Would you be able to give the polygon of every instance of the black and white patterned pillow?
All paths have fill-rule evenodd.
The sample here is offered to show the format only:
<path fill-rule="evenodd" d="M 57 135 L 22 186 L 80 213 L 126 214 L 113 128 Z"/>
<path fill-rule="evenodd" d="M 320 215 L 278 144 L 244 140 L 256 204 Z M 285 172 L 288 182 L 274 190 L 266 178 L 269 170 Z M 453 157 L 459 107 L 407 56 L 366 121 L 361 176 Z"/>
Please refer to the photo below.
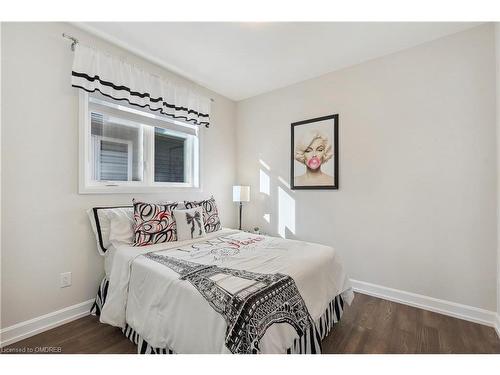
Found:
<path fill-rule="evenodd" d="M 209 233 L 217 231 L 221 229 L 221 225 L 219 216 L 216 202 L 213 196 L 211 198 L 206 200 L 200 201 L 186 201 L 184 202 L 186 209 L 197 207 L 203 207 L 203 220 L 205 224 L 205 232 Z"/>
<path fill-rule="evenodd" d="M 142 246 L 166 242 L 177 241 L 176 224 L 173 214 L 173 210 L 177 208 L 178 203 L 158 204 L 133 201 L 134 211 L 134 246 Z"/>

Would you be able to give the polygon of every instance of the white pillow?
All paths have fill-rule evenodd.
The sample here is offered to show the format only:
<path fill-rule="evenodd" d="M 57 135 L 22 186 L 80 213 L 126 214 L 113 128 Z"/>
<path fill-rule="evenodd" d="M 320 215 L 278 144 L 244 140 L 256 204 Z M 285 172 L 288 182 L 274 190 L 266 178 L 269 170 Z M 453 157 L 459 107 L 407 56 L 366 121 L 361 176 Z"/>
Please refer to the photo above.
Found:
<path fill-rule="evenodd" d="M 108 215 L 110 222 L 109 242 L 114 245 L 125 244 L 130 244 L 134 242 L 133 217 L 133 208 L 132 211 L 122 209 L 118 209 L 109 211 Z"/>
<path fill-rule="evenodd" d="M 180 241 L 188 240 L 197 238 L 202 237 L 206 235 L 204 226 L 203 215 L 203 207 L 197 207 L 192 209 L 182 210 L 174 210 L 173 215 L 176 222 L 177 236 L 177 240 Z"/>
<path fill-rule="evenodd" d="M 97 207 L 87 210 L 87 213 L 89 217 L 93 231 L 95 235 L 97 244 L 97 248 L 100 255 L 105 255 L 107 249 L 111 244 L 110 240 L 111 222 L 111 218 L 110 216 L 112 212 L 117 212 L 129 216 L 131 221 L 133 218 L 133 207 L 129 206 L 124 206 L 120 207 Z"/>

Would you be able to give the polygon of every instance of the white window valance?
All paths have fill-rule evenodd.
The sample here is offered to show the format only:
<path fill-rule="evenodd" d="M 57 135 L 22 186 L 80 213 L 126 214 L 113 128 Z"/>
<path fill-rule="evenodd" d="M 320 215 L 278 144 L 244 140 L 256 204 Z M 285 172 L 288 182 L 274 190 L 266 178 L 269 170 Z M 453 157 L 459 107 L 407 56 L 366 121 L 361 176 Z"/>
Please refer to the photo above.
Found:
<path fill-rule="evenodd" d="M 77 43 L 75 50 L 72 72 L 72 86 L 90 92 L 98 91 L 103 95 L 118 100 L 123 100 L 132 105 L 152 110 L 173 118 L 208 127 L 210 123 L 210 98 L 201 95 L 191 88 L 178 85 L 97 50 Z"/>

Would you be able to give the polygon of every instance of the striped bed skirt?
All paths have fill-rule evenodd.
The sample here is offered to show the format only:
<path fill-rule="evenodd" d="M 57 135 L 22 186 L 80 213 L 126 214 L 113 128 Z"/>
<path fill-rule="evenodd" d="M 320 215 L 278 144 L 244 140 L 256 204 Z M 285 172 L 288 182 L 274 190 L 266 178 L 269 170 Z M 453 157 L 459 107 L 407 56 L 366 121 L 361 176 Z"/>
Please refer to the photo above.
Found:
<path fill-rule="evenodd" d="M 344 300 L 341 293 L 331 301 L 323 314 L 308 331 L 294 341 L 294 344 L 286 352 L 286 354 L 321 354 L 321 342 L 329 333 L 335 324 L 339 322 L 342 316 L 344 307 Z M 175 352 L 169 348 L 155 348 L 150 345 L 131 327 L 127 324 L 122 330 L 123 334 L 132 342 L 137 346 L 139 354 L 175 354 Z M 99 316 L 106 299 L 109 282 L 105 277 L 101 283 L 95 300 L 91 310 L 91 314 Z"/>

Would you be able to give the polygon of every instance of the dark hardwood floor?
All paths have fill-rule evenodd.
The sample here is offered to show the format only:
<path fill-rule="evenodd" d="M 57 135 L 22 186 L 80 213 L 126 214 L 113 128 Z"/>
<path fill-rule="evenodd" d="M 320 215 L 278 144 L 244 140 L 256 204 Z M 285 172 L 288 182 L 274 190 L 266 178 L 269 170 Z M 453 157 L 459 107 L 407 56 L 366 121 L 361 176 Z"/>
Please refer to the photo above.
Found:
<path fill-rule="evenodd" d="M 323 342 L 323 352 L 331 354 L 338 353 L 500 353 L 500 340 L 493 328 L 473 323 L 357 293 L 352 305 L 347 307 L 341 321 Z M 34 353 L 42 347 L 55 347 L 63 353 L 136 353 L 136 347 L 124 337 L 119 329 L 99 323 L 96 317 L 88 316 L 16 343 L 4 349 L 5 352 L 25 351 L 29 347 Z"/>
<path fill-rule="evenodd" d="M 347 307 L 340 322 L 323 342 L 323 352 L 328 353 L 426 353 L 430 354 L 441 353 L 500 353 L 500 341 L 494 328 L 481 325 L 424 310 L 357 293 L 352 305 Z"/>

